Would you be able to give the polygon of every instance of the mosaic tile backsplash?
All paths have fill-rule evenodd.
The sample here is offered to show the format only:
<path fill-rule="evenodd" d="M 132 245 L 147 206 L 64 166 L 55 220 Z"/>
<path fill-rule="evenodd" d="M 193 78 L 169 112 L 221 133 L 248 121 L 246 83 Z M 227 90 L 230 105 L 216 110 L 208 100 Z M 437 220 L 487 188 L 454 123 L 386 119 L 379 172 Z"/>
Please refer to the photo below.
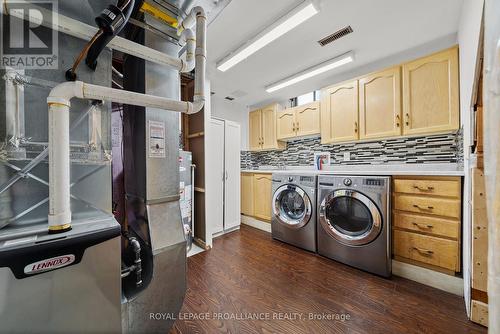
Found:
<path fill-rule="evenodd" d="M 331 152 L 331 164 L 350 165 L 401 164 L 436 163 L 463 163 L 463 137 L 461 131 L 448 134 L 403 138 L 398 138 L 369 142 L 358 142 L 342 144 L 334 144 L 322 145 L 319 138 L 302 139 L 288 142 L 285 151 L 267 151 L 259 152 L 241 151 L 241 169 L 255 169 L 261 166 L 313 166 L 314 152 Z M 344 152 L 350 152 L 350 161 L 344 161 Z"/>

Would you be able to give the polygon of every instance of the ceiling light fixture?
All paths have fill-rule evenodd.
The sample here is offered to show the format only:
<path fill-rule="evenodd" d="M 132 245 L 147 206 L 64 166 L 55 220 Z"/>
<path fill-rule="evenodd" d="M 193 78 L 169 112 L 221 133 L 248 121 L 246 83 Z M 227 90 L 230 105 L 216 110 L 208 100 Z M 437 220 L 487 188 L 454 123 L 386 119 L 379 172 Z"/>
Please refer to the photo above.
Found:
<path fill-rule="evenodd" d="M 270 93 L 286 87 L 315 76 L 331 70 L 354 61 L 354 54 L 352 51 L 339 56 L 334 58 L 315 66 L 275 83 L 271 85 L 266 87 L 266 91 Z"/>
<path fill-rule="evenodd" d="M 299 5 L 265 29 L 251 40 L 230 54 L 221 61 L 217 63 L 217 69 L 223 72 L 234 66 L 262 48 L 273 41 L 307 20 L 319 12 L 316 6 L 310 1 L 305 1 Z"/>

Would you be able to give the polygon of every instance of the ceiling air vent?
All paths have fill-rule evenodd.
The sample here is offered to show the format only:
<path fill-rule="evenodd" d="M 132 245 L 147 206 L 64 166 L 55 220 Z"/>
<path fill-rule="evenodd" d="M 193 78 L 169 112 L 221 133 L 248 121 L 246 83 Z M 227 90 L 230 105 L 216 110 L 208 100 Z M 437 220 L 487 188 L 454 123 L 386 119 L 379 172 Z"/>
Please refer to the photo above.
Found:
<path fill-rule="evenodd" d="M 353 30 L 350 26 L 346 26 L 348 27 L 343 28 L 328 36 L 318 41 L 318 43 L 322 46 L 324 46 L 333 42 L 334 41 L 339 39 L 353 32 Z"/>

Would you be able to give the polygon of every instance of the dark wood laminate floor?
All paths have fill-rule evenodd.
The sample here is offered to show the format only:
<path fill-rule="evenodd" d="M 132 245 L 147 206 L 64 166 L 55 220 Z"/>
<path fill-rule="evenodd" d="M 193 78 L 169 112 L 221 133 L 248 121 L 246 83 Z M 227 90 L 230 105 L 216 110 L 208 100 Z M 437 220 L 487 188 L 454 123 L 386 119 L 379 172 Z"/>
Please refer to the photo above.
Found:
<path fill-rule="evenodd" d="M 486 333 L 486 329 L 467 320 L 463 298 L 402 278 L 384 279 L 301 250 L 271 239 L 270 234 L 243 225 L 240 230 L 215 239 L 213 249 L 188 258 L 188 290 L 181 313 L 170 333 L 455 333 Z M 310 314 L 321 316 L 349 315 L 349 320 L 308 319 Z M 189 319 L 189 317 L 199 317 L 207 319 Z"/>

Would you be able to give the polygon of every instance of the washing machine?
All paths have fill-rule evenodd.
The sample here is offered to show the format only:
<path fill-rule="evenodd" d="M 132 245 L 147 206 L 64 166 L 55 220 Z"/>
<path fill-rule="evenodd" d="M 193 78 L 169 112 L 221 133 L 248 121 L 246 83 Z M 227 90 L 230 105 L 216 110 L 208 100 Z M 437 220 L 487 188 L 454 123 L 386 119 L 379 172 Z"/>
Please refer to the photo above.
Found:
<path fill-rule="evenodd" d="M 342 176 L 320 175 L 318 179 L 318 211 L 317 238 L 318 254 L 354 267 L 388 278 L 391 274 L 390 189 L 391 181 L 390 177 L 362 176 Z"/>
<path fill-rule="evenodd" d="M 272 175 L 272 219 L 271 223 L 272 237 L 281 241 L 312 252 L 316 252 L 316 216 L 315 212 L 316 208 L 316 176 L 312 175 L 284 174 L 276 173 Z"/>

